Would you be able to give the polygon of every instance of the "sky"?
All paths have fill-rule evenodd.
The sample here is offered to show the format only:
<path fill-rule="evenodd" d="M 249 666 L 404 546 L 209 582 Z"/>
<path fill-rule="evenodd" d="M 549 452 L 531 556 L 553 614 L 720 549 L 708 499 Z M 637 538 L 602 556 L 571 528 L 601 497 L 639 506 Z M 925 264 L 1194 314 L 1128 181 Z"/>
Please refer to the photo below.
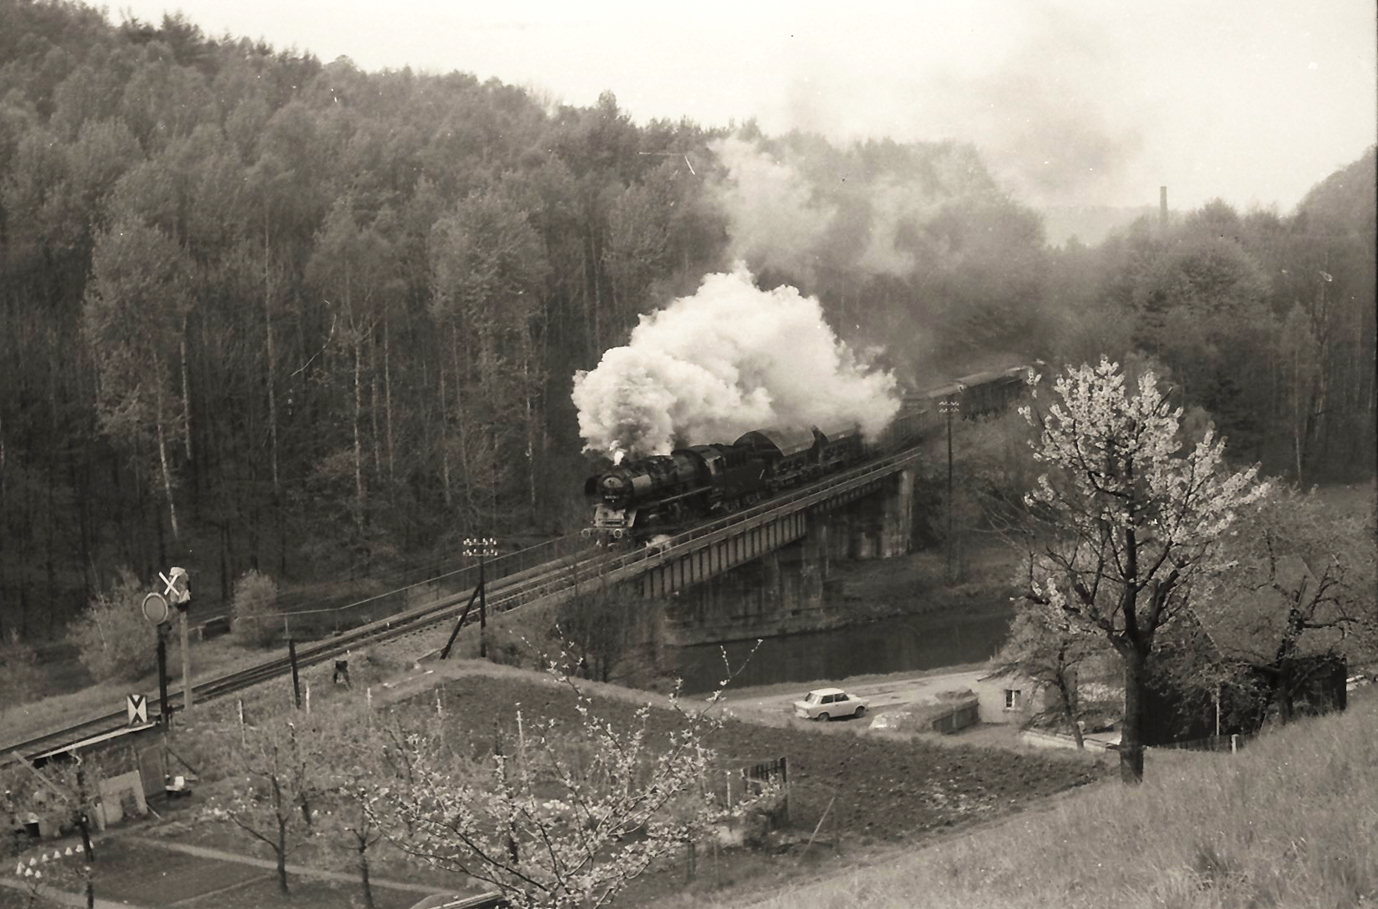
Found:
<path fill-rule="evenodd" d="M 460 71 L 536 90 L 547 100 L 589 106 L 606 90 L 636 122 L 686 117 L 705 127 L 755 120 L 768 135 L 801 128 L 841 142 L 869 138 L 972 141 L 1008 189 L 1035 206 L 1155 206 L 1165 184 L 1172 209 L 1187 210 L 1219 197 L 1239 208 L 1290 212 L 1310 188 L 1378 140 L 1378 43 L 1373 0 L 1151 0 L 884 0 L 846 5 L 835 0 L 681 0 L 674 2 L 487 0 L 122 0 L 109 14 L 155 22 L 178 10 L 210 36 L 236 35 L 315 54 L 324 63 L 346 55 L 362 70 Z"/>

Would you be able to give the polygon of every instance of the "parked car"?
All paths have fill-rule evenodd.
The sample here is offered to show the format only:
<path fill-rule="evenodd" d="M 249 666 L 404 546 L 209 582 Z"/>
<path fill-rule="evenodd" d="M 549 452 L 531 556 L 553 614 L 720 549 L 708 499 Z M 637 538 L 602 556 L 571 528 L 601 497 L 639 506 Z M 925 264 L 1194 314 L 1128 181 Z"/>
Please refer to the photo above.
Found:
<path fill-rule="evenodd" d="M 797 717 L 821 721 L 826 721 L 836 717 L 863 716 L 869 704 L 867 699 L 851 695 L 841 689 L 835 688 L 823 688 L 810 691 L 803 700 L 793 702 L 794 713 Z"/>

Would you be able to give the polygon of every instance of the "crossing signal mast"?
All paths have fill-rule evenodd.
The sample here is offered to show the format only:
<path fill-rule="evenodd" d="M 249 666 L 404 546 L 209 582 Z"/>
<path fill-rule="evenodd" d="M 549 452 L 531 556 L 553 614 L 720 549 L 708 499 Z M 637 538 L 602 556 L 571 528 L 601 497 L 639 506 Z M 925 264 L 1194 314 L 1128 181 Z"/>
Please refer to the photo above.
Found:
<path fill-rule="evenodd" d="M 175 607 L 180 615 L 180 629 L 184 709 L 188 709 L 193 705 L 192 679 L 190 669 L 188 615 L 191 596 L 188 571 L 181 567 L 172 567 L 166 575 L 159 573 L 165 585 L 164 596 L 169 604 Z"/>
<path fill-rule="evenodd" d="M 159 682 L 160 704 L 159 722 L 166 732 L 170 719 L 166 659 L 166 637 L 170 626 L 168 601 L 164 595 L 156 592 L 150 592 L 144 597 L 141 608 L 144 616 L 156 628 L 157 642 L 157 661 Z"/>

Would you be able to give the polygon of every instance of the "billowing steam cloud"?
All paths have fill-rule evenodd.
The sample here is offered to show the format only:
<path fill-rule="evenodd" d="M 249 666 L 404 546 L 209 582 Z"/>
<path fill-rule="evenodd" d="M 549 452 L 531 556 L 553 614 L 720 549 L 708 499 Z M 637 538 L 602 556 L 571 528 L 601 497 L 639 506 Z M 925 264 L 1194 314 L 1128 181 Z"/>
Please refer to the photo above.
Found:
<path fill-rule="evenodd" d="M 733 441 L 743 432 L 764 427 L 802 428 L 858 422 L 867 435 L 881 432 L 899 409 L 893 375 L 866 367 L 826 324 L 819 301 L 787 286 L 765 291 L 758 289 L 743 265 L 733 273 L 708 275 L 695 295 L 674 300 L 666 309 L 643 317 L 627 345 L 607 351 L 595 370 L 575 374 L 573 397 L 586 449 L 618 458 L 626 454 L 637 456 L 670 451 L 675 445 Z"/>
<path fill-rule="evenodd" d="M 733 136 L 713 142 L 712 148 L 727 173 L 717 190 L 717 199 L 728 216 L 733 254 L 760 270 L 771 270 L 803 280 L 817 278 L 818 268 L 845 268 L 872 275 L 910 276 L 918 265 L 916 250 L 923 242 L 924 228 L 949 205 L 967 205 L 999 195 L 997 187 L 971 146 L 940 142 L 912 152 L 893 146 L 864 162 L 854 154 L 834 151 L 832 158 L 810 157 L 783 145 L 769 151 L 758 144 Z"/>
<path fill-rule="evenodd" d="M 1117 43 L 1119 32 L 1096 25 L 1098 17 L 1069 9 L 1064 3 L 1035 1 L 1001 5 L 999 37 L 979 60 L 934 51 L 930 64 L 919 68 L 900 60 L 878 71 L 872 67 L 838 67 L 826 51 L 799 57 L 788 97 L 788 118 L 774 129 L 782 133 L 794 128 L 826 136 L 837 144 L 880 134 L 901 142 L 930 142 L 953 139 L 974 144 L 988 167 L 1022 203 L 1036 206 L 1116 202 L 1143 197 L 1144 189 L 1123 182 L 1163 115 L 1159 100 L 1128 81 L 1132 71 L 1123 58 L 1135 50 Z M 955 47 L 962 45 L 962 29 L 994 13 L 977 3 L 948 5 Z M 926 21 L 937 17 L 934 10 L 918 14 Z"/>
<path fill-rule="evenodd" d="M 774 269 L 797 275 L 810 273 L 816 248 L 823 241 L 826 228 L 836 215 L 836 208 L 816 198 L 810 180 L 806 179 L 792 163 L 774 159 L 748 141 L 732 136 L 717 141 L 711 146 L 728 172 L 728 180 L 718 187 L 719 200 L 731 219 L 732 255 L 761 269 Z"/>

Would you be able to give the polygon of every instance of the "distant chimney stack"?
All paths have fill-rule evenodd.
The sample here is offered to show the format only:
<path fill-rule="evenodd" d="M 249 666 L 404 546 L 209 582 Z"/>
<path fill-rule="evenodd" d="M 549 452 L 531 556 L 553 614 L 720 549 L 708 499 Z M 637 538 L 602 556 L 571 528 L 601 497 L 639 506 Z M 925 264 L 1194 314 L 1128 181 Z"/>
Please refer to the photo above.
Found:
<path fill-rule="evenodd" d="M 1160 230 L 1166 231 L 1168 218 L 1167 186 L 1160 186 L 1160 207 L 1159 216 Z"/>

